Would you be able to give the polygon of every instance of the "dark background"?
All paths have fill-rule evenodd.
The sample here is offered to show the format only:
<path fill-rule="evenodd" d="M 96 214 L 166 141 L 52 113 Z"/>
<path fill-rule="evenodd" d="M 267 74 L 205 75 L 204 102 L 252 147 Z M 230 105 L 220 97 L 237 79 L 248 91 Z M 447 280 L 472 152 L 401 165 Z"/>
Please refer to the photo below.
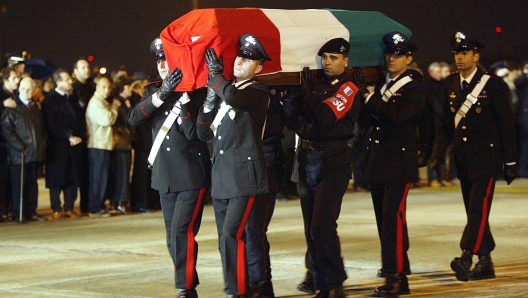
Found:
<path fill-rule="evenodd" d="M 71 71 L 74 63 L 79 57 L 91 55 L 95 57 L 92 65 L 105 66 L 111 70 L 124 66 L 130 73 L 141 70 L 156 74 L 155 62 L 149 53 L 149 44 L 169 23 L 196 7 L 203 8 L 248 7 L 290 9 L 326 8 L 379 11 L 407 27 L 413 32 L 412 39 L 420 49 L 414 57 L 423 71 L 431 61 L 445 61 L 451 63 L 453 59 L 449 39 L 459 30 L 472 34 L 486 44 L 481 60 L 486 67 L 498 60 L 507 59 L 519 63 L 528 59 L 528 0 L 489 0 L 471 1 L 449 0 L 396 1 L 378 0 L 361 1 L 347 0 L 320 1 L 300 0 L 255 0 L 251 1 L 229 0 L 144 1 L 136 0 L 31 0 L 0 0 L 0 55 L 26 49 L 33 57 L 45 60 Z M 494 32 L 497 25 L 503 29 L 501 33 Z"/>

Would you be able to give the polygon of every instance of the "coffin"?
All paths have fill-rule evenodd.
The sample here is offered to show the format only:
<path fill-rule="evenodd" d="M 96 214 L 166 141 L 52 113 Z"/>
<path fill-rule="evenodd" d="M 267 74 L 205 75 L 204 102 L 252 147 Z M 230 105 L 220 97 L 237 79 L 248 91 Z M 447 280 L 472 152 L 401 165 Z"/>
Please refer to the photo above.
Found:
<path fill-rule="evenodd" d="M 259 80 L 268 85 L 292 85 L 300 83 L 300 72 L 305 65 L 314 70 L 321 70 L 321 60 L 317 53 L 321 46 L 328 40 L 339 37 L 346 39 L 350 42 L 348 73 L 361 69 L 369 83 L 377 81 L 384 63 L 382 36 L 389 32 L 398 31 L 410 36 L 410 30 L 379 12 L 369 11 L 325 10 L 314 9 L 302 10 L 266 9 L 250 8 L 229 8 L 225 9 L 198 9 L 190 12 L 172 22 L 160 33 L 169 68 L 179 67 L 184 73 L 182 81 L 176 91 L 190 91 L 206 86 L 207 73 L 204 56 L 206 48 L 214 48 L 218 55 L 222 55 L 225 67 L 224 76 L 230 80 L 233 76 L 232 66 L 238 50 L 238 39 L 242 34 L 250 33 L 258 37 L 272 60 L 265 63 L 262 71 L 259 75 Z"/>

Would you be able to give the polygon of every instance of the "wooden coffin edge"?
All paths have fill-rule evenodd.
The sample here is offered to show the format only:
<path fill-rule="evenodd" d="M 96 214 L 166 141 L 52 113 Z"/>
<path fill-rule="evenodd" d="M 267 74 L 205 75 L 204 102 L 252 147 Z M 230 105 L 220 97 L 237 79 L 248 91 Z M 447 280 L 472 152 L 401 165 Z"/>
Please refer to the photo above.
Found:
<path fill-rule="evenodd" d="M 264 84 L 269 86 L 288 85 L 301 85 L 301 72 L 281 72 L 279 73 L 263 75 L 257 77 L 258 81 Z M 375 85 L 383 78 L 384 74 L 385 67 L 379 66 L 370 66 L 368 67 L 346 67 L 345 70 L 354 83 L 353 73 L 358 71 L 362 72 L 366 82 L 367 82 L 367 85 Z M 323 77 L 323 70 L 318 70 L 312 70 L 313 75 L 316 80 Z"/>

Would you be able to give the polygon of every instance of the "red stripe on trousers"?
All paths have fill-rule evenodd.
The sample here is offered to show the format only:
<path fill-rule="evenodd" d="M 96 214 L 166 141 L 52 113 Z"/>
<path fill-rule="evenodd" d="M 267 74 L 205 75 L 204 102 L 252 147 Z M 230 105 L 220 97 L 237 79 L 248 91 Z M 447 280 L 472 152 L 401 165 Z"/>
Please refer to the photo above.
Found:
<path fill-rule="evenodd" d="M 246 295 L 246 290 L 245 253 L 245 247 L 244 242 L 242 239 L 243 234 L 245 230 L 245 226 L 251 211 L 255 198 L 255 196 L 250 196 L 247 206 L 236 236 L 237 244 L 237 277 L 238 295 Z"/>
<path fill-rule="evenodd" d="M 473 252 L 475 254 L 477 254 L 480 248 L 484 232 L 485 227 L 487 222 L 488 214 L 488 204 L 489 198 L 494 181 L 494 178 L 490 178 L 486 192 L 486 194 L 483 200 L 482 209 L 482 216 L 478 234 Z"/>
<path fill-rule="evenodd" d="M 396 245 L 396 255 L 397 273 L 400 273 L 404 271 L 404 263 L 403 242 L 403 226 L 406 222 L 406 213 L 405 208 L 406 204 L 406 200 L 410 187 L 410 183 L 407 183 L 404 191 L 397 216 L 397 222 Z"/>
<path fill-rule="evenodd" d="M 199 195 L 198 200 L 195 207 L 192 218 L 187 231 L 188 242 L 187 245 L 186 280 L 186 290 L 190 290 L 193 288 L 194 274 L 195 269 L 194 248 L 195 250 L 194 241 L 195 243 L 194 227 L 202 202 L 206 192 L 206 188 L 201 188 Z"/>

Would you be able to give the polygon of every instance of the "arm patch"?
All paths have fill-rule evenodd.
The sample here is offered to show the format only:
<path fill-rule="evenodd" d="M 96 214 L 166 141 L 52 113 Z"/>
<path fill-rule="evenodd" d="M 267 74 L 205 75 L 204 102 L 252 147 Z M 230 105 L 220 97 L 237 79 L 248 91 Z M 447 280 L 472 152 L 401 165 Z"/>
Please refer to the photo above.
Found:
<path fill-rule="evenodd" d="M 327 104 L 334 113 L 336 117 L 336 121 L 342 119 L 351 108 L 356 94 L 358 92 L 358 88 L 351 82 L 346 82 L 339 88 L 335 94 L 328 98 L 323 101 L 326 105 Z"/>

